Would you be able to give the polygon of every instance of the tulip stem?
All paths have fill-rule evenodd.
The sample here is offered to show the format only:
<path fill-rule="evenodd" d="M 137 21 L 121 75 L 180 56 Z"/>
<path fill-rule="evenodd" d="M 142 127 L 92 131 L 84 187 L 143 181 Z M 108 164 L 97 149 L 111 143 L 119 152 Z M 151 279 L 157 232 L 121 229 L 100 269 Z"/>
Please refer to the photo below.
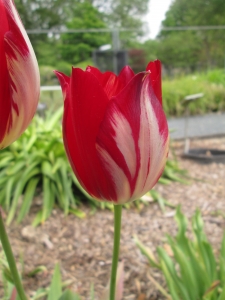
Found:
<path fill-rule="evenodd" d="M 2 217 L 1 208 L 0 210 L 0 238 L 9 266 L 14 282 L 17 292 L 21 300 L 27 300 L 20 278 L 16 265 L 12 250 L 10 244 L 5 228 Z"/>
<path fill-rule="evenodd" d="M 122 205 L 114 205 L 114 245 L 113 249 L 112 266 L 111 272 L 110 287 L 110 296 L 109 300 L 115 300 L 116 288 L 116 282 L 117 268 L 119 255 L 120 241 L 121 223 L 122 209 Z"/>

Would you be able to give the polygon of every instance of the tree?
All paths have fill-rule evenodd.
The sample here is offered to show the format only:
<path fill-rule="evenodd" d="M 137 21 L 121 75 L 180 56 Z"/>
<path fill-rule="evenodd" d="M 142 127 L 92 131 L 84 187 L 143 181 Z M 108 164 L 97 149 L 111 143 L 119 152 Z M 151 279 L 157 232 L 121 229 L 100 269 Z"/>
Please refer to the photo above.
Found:
<path fill-rule="evenodd" d="M 65 21 L 66 16 L 62 7 L 62 0 L 15 0 L 16 6 L 26 30 L 51 29 L 58 29 L 62 27 Z M 46 34 L 28 34 L 37 57 L 39 64 L 47 64 L 51 65 L 55 61 L 57 61 L 57 54 L 55 51 L 55 47 L 58 42 L 58 40 L 53 37 L 50 37 Z"/>
<path fill-rule="evenodd" d="M 169 62 L 170 60 L 172 66 L 182 65 L 185 66 L 195 66 L 199 65 L 205 68 L 217 66 L 222 66 L 224 58 L 225 40 L 223 30 L 209 30 L 205 31 L 200 29 L 196 31 L 181 32 L 177 31 L 161 31 L 159 37 L 161 44 L 161 50 L 162 60 Z M 224 25 L 225 5 L 225 0 L 188 0 L 190 1 L 182 0 L 175 0 L 167 13 L 165 19 L 162 23 L 163 27 L 191 26 L 223 25 Z"/>
<path fill-rule="evenodd" d="M 101 32 L 79 32 L 77 33 L 68 33 L 62 34 L 61 39 L 62 43 L 59 47 L 62 59 L 74 64 L 87 59 L 91 57 L 92 51 L 102 45 L 107 44 L 111 42 L 111 38 L 109 33 Z M 106 24 L 102 21 L 102 17 L 98 10 L 92 6 L 92 4 L 87 1 L 77 4 L 73 9 L 73 19 L 66 23 L 67 29 L 106 29 Z"/>
<path fill-rule="evenodd" d="M 131 46 L 133 42 L 141 38 L 145 32 L 143 27 L 144 23 L 143 18 L 148 12 L 148 8 L 149 0 L 110 0 L 106 1 L 102 0 L 94 0 L 90 2 L 92 2 L 95 7 L 104 14 L 104 19 L 106 23 L 111 28 L 126 29 L 130 29 L 130 31 L 120 32 L 121 46 L 126 48 Z"/>
<path fill-rule="evenodd" d="M 143 16 L 146 14 L 149 0 L 66 0 L 15 0 L 16 5 L 22 20 L 26 29 L 40 30 L 45 29 L 49 30 L 60 29 L 89 29 L 91 28 L 102 29 L 106 28 L 111 29 L 130 29 L 130 32 L 120 32 L 121 46 L 127 48 L 133 46 L 143 33 Z M 52 64 L 61 60 L 65 60 L 70 63 L 75 63 L 90 57 L 92 50 L 104 44 L 112 43 L 112 38 L 111 33 L 99 33 L 87 32 L 85 33 L 67 33 L 59 35 L 52 34 L 51 36 L 47 34 L 29 34 L 31 41 L 40 64 Z"/>

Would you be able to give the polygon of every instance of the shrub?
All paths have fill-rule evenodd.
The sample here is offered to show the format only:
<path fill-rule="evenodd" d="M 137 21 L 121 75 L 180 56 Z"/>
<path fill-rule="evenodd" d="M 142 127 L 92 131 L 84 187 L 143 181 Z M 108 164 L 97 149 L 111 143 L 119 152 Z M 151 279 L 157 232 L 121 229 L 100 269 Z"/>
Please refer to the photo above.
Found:
<path fill-rule="evenodd" d="M 189 105 L 190 113 L 194 115 L 195 114 L 200 114 L 225 110 L 225 75 L 224 71 L 220 70 L 216 70 L 206 73 L 208 74 L 199 74 L 195 75 L 183 76 L 173 79 L 167 79 L 163 80 L 163 98 L 164 108 L 167 116 L 179 116 L 184 114 L 184 106 L 182 102 L 185 96 L 192 94 L 201 93 L 205 94 L 202 98 L 195 101 Z"/>

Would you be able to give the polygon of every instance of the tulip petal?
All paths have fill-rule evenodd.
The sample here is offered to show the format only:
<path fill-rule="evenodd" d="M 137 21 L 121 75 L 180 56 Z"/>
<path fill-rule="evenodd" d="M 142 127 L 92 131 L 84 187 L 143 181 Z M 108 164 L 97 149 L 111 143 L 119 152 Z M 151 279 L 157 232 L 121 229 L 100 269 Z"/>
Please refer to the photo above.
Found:
<path fill-rule="evenodd" d="M 98 69 L 94 67 L 88 66 L 86 70 L 88 72 L 92 73 L 98 80 L 105 92 L 109 99 L 119 93 L 123 86 L 119 79 L 118 78 L 115 74 L 109 71 L 103 73 L 98 70 Z"/>
<path fill-rule="evenodd" d="M 4 42 L 4 34 L 9 30 L 8 21 L 6 14 L 5 8 L 2 1 L 0 1 L 0 18 L 1 22 L 0 31 L 0 64 L 1 68 L 0 75 L 0 108 L 1 106 L 0 113 L 0 148 L 2 148 L 1 143 L 4 137 L 7 130 L 9 121 L 9 117 L 11 110 L 11 101 L 7 101 L 10 99 L 10 89 L 8 73 L 7 68 L 7 63 L 5 55 Z"/>
<path fill-rule="evenodd" d="M 4 32 L 0 31 L 1 45 L 1 70 L 2 74 L 0 78 L 3 82 L 4 86 L 1 85 L 0 89 L 4 91 L 0 94 L 1 107 L 4 107 L 3 111 L 1 110 L 1 118 L 3 113 L 4 115 L 3 119 L 0 119 L 0 148 L 6 147 L 18 138 L 26 128 L 32 119 L 36 109 L 39 97 L 40 87 L 40 80 L 37 61 L 31 45 L 12 0 L 0 0 L 2 12 L 2 5 L 4 8 L 5 17 L 3 17 L 4 23 Z"/>
<path fill-rule="evenodd" d="M 158 100 L 149 81 L 145 79 L 143 86 L 140 103 L 141 109 L 141 116 L 140 114 L 141 123 L 138 143 L 140 151 L 140 167 L 137 179 L 136 184 L 135 190 L 132 196 L 132 200 L 136 199 L 148 192 L 151 188 L 152 189 L 157 182 L 163 171 L 165 166 L 168 154 L 169 148 L 169 134 L 167 122 L 166 117 Z"/>
<path fill-rule="evenodd" d="M 168 129 L 166 119 L 161 106 L 153 90 L 149 77 L 149 73 L 138 73 L 118 95 L 112 98 L 106 111 L 104 119 L 100 127 L 97 138 L 97 150 L 102 163 L 111 174 L 116 186 L 117 202 L 122 203 L 139 198 L 153 187 L 162 171 L 165 164 L 168 151 Z"/>
<path fill-rule="evenodd" d="M 54 72 L 56 75 L 60 83 L 62 90 L 63 98 L 65 102 L 66 96 L 68 97 L 69 89 L 70 79 L 71 78 L 61 72 L 57 71 L 54 71 Z"/>
<path fill-rule="evenodd" d="M 153 61 L 155 62 L 150 62 L 145 70 L 150 71 L 150 77 L 152 86 L 155 94 L 157 98 L 161 104 L 162 106 L 162 95 L 161 78 L 161 62 L 158 60 Z"/>
<path fill-rule="evenodd" d="M 111 201 L 111 200 L 116 198 L 114 186 L 111 176 L 106 169 L 100 162 L 96 152 L 96 138 L 99 127 L 105 113 L 109 100 L 102 87 L 95 76 L 89 72 L 80 70 L 82 69 L 73 68 L 70 83 L 70 89 L 66 96 L 64 104 L 63 131 L 64 145 L 70 162 L 74 172 L 82 186 L 94 197 L 99 199 Z"/>
<path fill-rule="evenodd" d="M 118 77 L 119 81 L 120 81 L 123 87 L 125 87 L 129 82 L 135 75 L 135 74 L 132 69 L 128 66 L 125 66 L 121 71 Z"/>

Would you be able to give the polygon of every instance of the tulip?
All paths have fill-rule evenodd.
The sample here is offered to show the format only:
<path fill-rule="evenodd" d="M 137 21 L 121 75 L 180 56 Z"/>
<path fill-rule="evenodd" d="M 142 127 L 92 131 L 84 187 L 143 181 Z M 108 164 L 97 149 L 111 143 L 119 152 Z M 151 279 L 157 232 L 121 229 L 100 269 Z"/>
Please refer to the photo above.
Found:
<path fill-rule="evenodd" d="M 4 148 L 16 140 L 25 130 L 33 117 L 37 107 L 40 91 L 40 79 L 37 61 L 32 47 L 15 7 L 13 0 L 0 0 L 0 76 L 0 149 Z"/>
<path fill-rule="evenodd" d="M 149 63 L 145 71 L 135 75 L 129 66 L 124 67 L 118 76 L 111 72 L 102 73 L 96 68 L 90 66 L 84 71 L 78 68 L 73 68 L 71 78 L 60 72 L 55 71 L 61 85 L 64 98 L 63 133 L 64 144 L 69 161 L 76 176 L 83 188 L 93 197 L 102 201 L 109 201 L 115 204 L 122 204 L 139 198 L 152 188 L 157 182 L 163 171 L 168 154 L 168 142 L 169 142 L 167 121 L 162 106 L 161 81 L 161 62 L 157 60 Z"/>

